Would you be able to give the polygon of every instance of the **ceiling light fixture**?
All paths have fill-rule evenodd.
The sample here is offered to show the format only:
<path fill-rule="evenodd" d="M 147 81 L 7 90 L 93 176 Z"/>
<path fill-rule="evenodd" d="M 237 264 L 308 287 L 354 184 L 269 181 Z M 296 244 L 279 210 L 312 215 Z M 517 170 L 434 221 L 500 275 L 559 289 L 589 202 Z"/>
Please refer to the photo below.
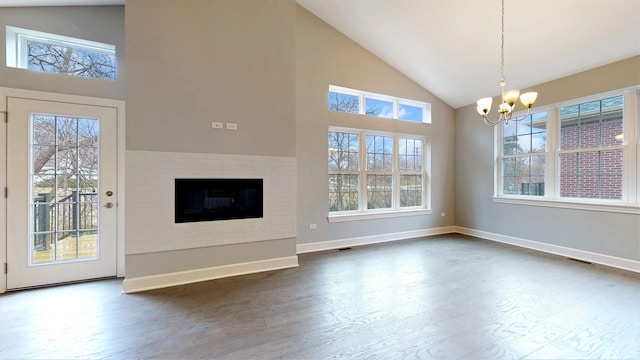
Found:
<path fill-rule="evenodd" d="M 531 108 L 537 97 L 537 92 L 528 92 L 521 95 L 519 90 L 512 90 L 505 92 L 505 87 L 506 83 L 504 75 L 504 0 L 502 0 L 501 25 L 501 76 L 500 80 L 501 92 L 501 99 L 502 101 L 498 109 L 498 116 L 495 120 L 489 119 L 488 115 L 491 109 L 492 101 L 492 97 L 483 98 L 477 101 L 477 111 L 483 118 L 485 124 L 489 126 L 494 126 L 504 120 L 506 124 L 511 119 L 518 97 L 522 103 L 527 109 L 527 116 L 529 113 Z"/>

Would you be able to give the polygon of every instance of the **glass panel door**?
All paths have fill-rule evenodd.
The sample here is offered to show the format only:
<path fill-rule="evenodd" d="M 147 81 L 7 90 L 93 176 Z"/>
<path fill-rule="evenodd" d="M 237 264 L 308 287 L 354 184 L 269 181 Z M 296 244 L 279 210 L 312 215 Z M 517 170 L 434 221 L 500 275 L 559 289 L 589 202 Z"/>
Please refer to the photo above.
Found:
<path fill-rule="evenodd" d="M 7 203 L 8 263 L 7 288 L 11 289 L 111 276 L 116 276 L 116 232 L 117 208 L 115 203 L 116 179 L 116 123 L 117 117 L 115 108 L 13 98 L 8 98 L 8 108 L 11 114 L 8 129 L 8 186 L 10 193 Z"/>

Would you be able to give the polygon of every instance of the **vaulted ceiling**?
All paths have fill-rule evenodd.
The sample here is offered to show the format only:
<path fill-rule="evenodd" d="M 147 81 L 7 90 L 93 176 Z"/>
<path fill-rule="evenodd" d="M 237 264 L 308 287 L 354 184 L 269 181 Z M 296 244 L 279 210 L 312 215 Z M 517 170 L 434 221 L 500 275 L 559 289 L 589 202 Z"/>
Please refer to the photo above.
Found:
<path fill-rule="evenodd" d="M 299 4 L 455 108 L 470 104 L 481 97 L 499 95 L 500 59 L 500 0 L 296 0 Z M 640 0 L 505 0 L 505 65 L 504 70 L 508 88 L 524 88 L 593 68 L 640 54 Z M 124 0 L 0 0 L 0 6 L 22 6 L 103 4 L 122 4 Z"/>

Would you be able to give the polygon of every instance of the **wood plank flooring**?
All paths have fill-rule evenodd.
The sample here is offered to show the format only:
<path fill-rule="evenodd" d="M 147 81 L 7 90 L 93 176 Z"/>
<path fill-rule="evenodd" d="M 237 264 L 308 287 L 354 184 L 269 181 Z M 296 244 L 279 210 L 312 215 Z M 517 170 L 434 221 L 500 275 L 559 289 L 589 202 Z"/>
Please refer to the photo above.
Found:
<path fill-rule="evenodd" d="M 0 296 L 0 359 L 72 358 L 121 359 L 153 358 L 166 359 L 606 359 L 640 359 L 640 275 L 459 235 L 445 235 L 343 250 L 299 255 L 300 268 L 223 279 L 129 295 L 121 295 L 121 280 L 112 280 L 9 293 Z"/>

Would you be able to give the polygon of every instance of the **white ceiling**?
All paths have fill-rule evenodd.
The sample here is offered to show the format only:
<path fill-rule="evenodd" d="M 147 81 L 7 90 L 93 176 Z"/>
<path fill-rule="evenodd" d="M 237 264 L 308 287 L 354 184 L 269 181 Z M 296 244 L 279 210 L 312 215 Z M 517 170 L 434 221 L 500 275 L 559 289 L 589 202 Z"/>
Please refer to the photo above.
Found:
<path fill-rule="evenodd" d="M 499 0 L 297 0 L 298 3 L 430 91 L 455 108 L 474 103 L 478 98 L 499 95 L 500 59 L 500 12 L 501 4 Z M 506 0 L 505 5 L 505 76 L 508 88 L 524 88 L 640 54 L 640 0 Z"/>
<path fill-rule="evenodd" d="M 500 0 L 296 0 L 299 4 L 430 91 L 455 108 L 474 103 L 479 97 L 499 95 L 500 59 Z M 508 88 L 525 88 L 640 54 L 640 0 L 505 0 L 505 75 Z M 122 4 L 125 0 L 0 0 L 0 6 L 110 4 Z"/>

